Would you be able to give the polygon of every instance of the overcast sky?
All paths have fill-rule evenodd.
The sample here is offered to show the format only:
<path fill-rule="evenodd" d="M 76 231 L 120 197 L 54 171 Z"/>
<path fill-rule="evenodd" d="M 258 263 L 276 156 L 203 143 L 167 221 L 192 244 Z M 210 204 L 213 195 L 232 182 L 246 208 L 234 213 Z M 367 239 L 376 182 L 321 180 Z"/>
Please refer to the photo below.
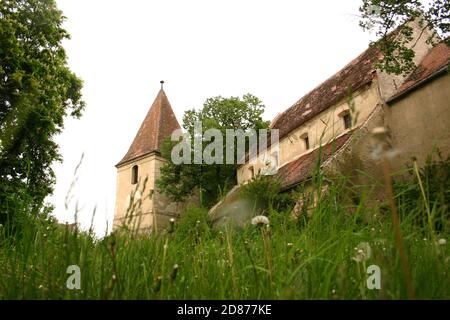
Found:
<path fill-rule="evenodd" d="M 193 107 L 199 108 L 207 98 L 219 95 L 227 97 L 252 93 L 261 99 L 266 106 L 265 120 L 269 120 L 292 105 L 305 94 L 338 71 L 367 48 L 372 36 L 362 31 L 358 25 L 358 8 L 363 0 L 317 0 L 313 1 L 283 0 L 216 0 L 166 0 L 162 1 L 140 0 L 56 0 L 67 19 L 65 26 L 72 38 L 64 43 L 69 59 L 69 66 L 84 82 L 83 94 L 87 107 L 81 120 L 68 119 L 63 133 L 57 139 L 65 162 L 54 166 L 57 178 L 56 193 L 48 200 L 56 206 L 55 215 L 62 222 L 73 222 L 76 204 L 79 208 L 79 221 L 84 228 L 89 228 L 94 208 L 97 208 L 94 224 L 97 233 L 103 234 L 108 222 L 111 227 L 114 213 L 116 182 L 115 164 L 124 156 L 160 87 L 159 80 L 165 80 L 165 91 L 180 123 L 184 111 Z M 68 191 L 75 178 L 74 171 L 83 153 L 84 157 L 67 210 L 65 206 Z"/>

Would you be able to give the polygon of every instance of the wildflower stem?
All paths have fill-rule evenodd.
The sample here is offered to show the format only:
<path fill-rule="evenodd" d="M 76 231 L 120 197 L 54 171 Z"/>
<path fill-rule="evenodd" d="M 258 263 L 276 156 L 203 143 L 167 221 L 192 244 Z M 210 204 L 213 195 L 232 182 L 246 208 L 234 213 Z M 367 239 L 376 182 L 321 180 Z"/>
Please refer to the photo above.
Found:
<path fill-rule="evenodd" d="M 248 245 L 248 243 L 244 243 L 245 250 L 247 254 L 252 265 L 254 277 L 255 279 L 255 284 L 258 285 L 259 283 L 256 267 L 255 263 L 252 257 L 250 249 Z"/>
<path fill-rule="evenodd" d="M 415 294 L 414 289 L 412 285 L 412 279 L 410 271 L 409 266 L 408 260 L 404 250 L 403 242 L 401 234 L 400 223 L 396 204 L 395 202 L 393 189 L 392 184 L 392 179 L 390 173 L 390 164 L 388 159 L 384 159 L 383 165 L 385 182 L 387 195 L 391 209 L 391 214 L 395 237 L 396 244 L 399 251 L 401 263 L 403 271 L 405 283 L 407 291 L 408 299 L 413 300 L 415 299 Z"/>
<path fill-rule="evenodd" d="M 264 243 L 264 247 L 266 255 L 267 263 L 269 272 L 269 276 L 270 286 L 273 291 L 274 280 L 273 271 L 272 256 L 272 252 L 267 228 L 263 227 L 262 228 L 262 234 Z"/>
<path fill-rule="evenodd" d="M 229 229 L 227 226 L 226 235 L 227 244 L 228 252 L 228 256 L 231 272 L 233 290 L 235 295 L 236 300 L 239 296 L 239 293 L 237 284 L 236 280 L 236 276 L 234 266 L 234 262 L 233 251 L 231 242 L 231 238 Z"/>
<path fill-rule="evenodd" d="M 433 225 L 431 211 L 429 205 L 428 200 L 426 196 L 424 187 L 419 172 L 417 161 L 414 161 L 414 170 L 418 180 L 419 185 L 424 202 L 427 214 L 428 222 L 430 229 L 431 234 L 433 241 L 437 240 L 435 238 Z"/>
<path fill-rule="evenodd" d="M 364 281 L 364 280 L 361 273 L 361 267 L 359 263 L 357 263 L 357 268 L 359 280 L 359 284 L 361 296 L 362 299 L 366 300 L 366 297 L 363 283 Z"/>
<path fill-rule="evenodd" d="M 166 271 L 165 268 L 166 261 L 168 248 L 168 242 L 169 240 L 166 236 L 164 243 L 163 250 L 163 254 L 161 266 L 161 289 L 160 294 L 161 298 L 164 297 L 164 282 L 163 284 L 165 272 Z"/>

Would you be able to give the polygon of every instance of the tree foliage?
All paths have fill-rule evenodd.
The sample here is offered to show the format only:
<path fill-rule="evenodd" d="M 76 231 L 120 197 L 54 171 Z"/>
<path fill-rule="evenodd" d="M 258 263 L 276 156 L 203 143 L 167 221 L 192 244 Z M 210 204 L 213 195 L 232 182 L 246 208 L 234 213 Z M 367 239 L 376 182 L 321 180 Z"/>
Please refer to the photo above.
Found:
<path fill-rule="evenodd" d="M 194 190 L 199 191 L 202 204 L 208 207 L 213 205 L 228 190 L 236 184 L 236 174 L 237 164 L 216 164 L 206 164 L 203 160 L 203 164 L 183 164 L 177 165 L 170 161 L 172 148 L 178 143 L 166 140 L 162 148 L 162 154 L 169 162 L 161 168 L 161 176 L 157 183 L 161 191 L 174 201 L 181 202 L 193 194 Z M 225 98 L 221 96 L 207 99 L 201 110 L 192 109 L 185 112 L 183 119 L 183 128 L 192 137 L 194 133 L 195 123 L 200 121 L 203 133 L 209 129 L 219 129 L 225 138 L 226 129 L 241 129 L 246 132 L 252 129 L 257 130 L 269 127 L 268 123 L 263 121 L 262 117 L 265 107 L 259 99 L 248 93 L 241 98 L 237 97 Z M 203 141 L 203 149 L 209 142 Z"/>
<path fill-rule="evenodd" d="M 54 0 L 1 0 L 0 5 L 0 223 L 3 223 L 19 211 L 30 213 L 38 213 L 42 208 L 45 197 L 52 192 L 55 179 L 51 166 L 53 162 L 62 160 L 53 137 L 63 129 L 65 116 L 80 117 L 84 105 L 81 95 L 82 81 L 68 68 L 66 54 L 61 42 L 70 36 L 62 27 L 64 17 L 58 9 Z"/>
<path fill-rule="evenodd" d="M 373 43 L 383 54 L 383 59 L 379 62 L 378 67 L 382 70 L 394 74 L 408 74 L 416 68 L 413 59 L 415 55 L 413 50 L 406 45 L 412 40 L 412 28 L 405 23 L 414 20 L 418 20 L 423 32 L 427 29 L 437 32 L 438 38 L 434 35 L 428 36 L 426 40 L 430 43 L 436 44 L 441 36 L 450 47 L 450 2 L 447 0 L 431 0 L 427 1 L 413 0 L 363 0 L 363 5 L 359 8 L 362 14 L 362 18 L 360 22 L 361 27 L 365 30 L 375 31 L 380 40 Z M 394 29 L 397 29 L 396 34 L 391 34 Z"/>

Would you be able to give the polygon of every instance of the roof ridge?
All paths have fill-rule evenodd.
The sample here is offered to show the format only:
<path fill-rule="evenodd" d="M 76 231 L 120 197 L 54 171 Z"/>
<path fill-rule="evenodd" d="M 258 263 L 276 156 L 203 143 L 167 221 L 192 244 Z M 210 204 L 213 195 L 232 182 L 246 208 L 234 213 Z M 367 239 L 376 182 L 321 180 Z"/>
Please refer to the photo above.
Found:
<path fill-rule="evenodd" d="M 162 104 L 163 103 L 162 99 L 162 95 L 166 96 L 162 87 L 158 93 L 157 98 L 158 99 L 160 100 L 158 106 L 159 108 L 156 109 L 157 113 L 158 111 L 157 118 L 157 123 L 155 135 L 158 139 L 159 141 L 160 128 L 161 124 Z"/>
<path fill-rule="evenodd" d="M 416 69 L 408 76 L 399 88 L 387 101 L 390 102 L 396 100 L 429 80 L 433 79 L 438 74 L 445 70 L 450 63 L 450 47 L 445 42 L 441 42 L 429 50 L 429 51 L 417 65 Z"/>
<path fill-rule="evenodd" d="M 315 87 L 311 90 L 306 93 L 302 98 L 292 105 L 293 107 L 297 104 L 303 99 L 318 89 L 323 85 L 329 81 L 332 80 L 339 74 L 357 62 L 370 50 L 378 51 L 376 50 L 379 50 L 372 46 L 369 46 L 362 52 L 343 67 L 341 68 L 336 72 L 325 80 L 320 83 Z M 285 110 L 286 112 L 289 108 Z"/>
<path fill-rule="evenodd" d="M 287 109 L 280 113 L 272 123 L 273 128 L 280 129 L 280 140 L 288 134 L 300 124 L 305 122 L 319 113 L 326 109 L 328 104 L 343 99 L 348 92 L 349 86 L 354 91 L 358 90 L 362 86 L 373 80 L 375 68 L 374 63 L 379 56 L 379 50 L 373 46 L 368 46 L 368 48 L 362 52 L 343 67 L 304 95 Z M 300 112 L 306 108 L 308 111 Z"/>

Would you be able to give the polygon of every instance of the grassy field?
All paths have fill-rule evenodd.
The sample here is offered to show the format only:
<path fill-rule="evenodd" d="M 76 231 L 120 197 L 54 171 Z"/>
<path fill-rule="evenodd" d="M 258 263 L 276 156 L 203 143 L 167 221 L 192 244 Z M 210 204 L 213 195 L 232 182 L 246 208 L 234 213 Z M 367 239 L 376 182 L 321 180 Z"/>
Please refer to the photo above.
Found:
<path fill-rule="evenodd" d="M 431 199 L 430 182 L 424 177 L 423 190 L 417 180 L 396 188 L 396 203 L 401 220 L 401 233 L 412 281 L 408 280 L 402 267 L 391 217 L 391 210 L 383 204 L 373 205 L 363 200 L 352 206 L 341 203 L 342 186 L 331 187 L 326 196 L 319 200 L 310 218 L 292 219 L 288 211 L 269 210 L 270 226 L 249 224 L 242 229 L 226 228 L 218 230 L 212 229 L 206 210 L 201 208 L 190 208 L 181 219 L 174 224 L 173 229 L 151 236 L 133 235 L 129 233 L 113 234 L 99 240 L 86 233 L 79 233 L 45 219 L 27 219 L 18 235 L 8 236 L 7 226 L 0 227 L 0 299 L 282 299 L 407 299 L 407 283 L 412 285 L 416 299 L 450 299 L 450 253 L 448 219 L 448 203 L 440 198 Z M 81 290 L 70 290 L 65 286 L 70 275 L 66 271 L 70 265 L 78 265 L 81 272 Z M 377 265 L 381 271 L 381 288 L 370 290 L 367 286 L 367 267 Z"/>

